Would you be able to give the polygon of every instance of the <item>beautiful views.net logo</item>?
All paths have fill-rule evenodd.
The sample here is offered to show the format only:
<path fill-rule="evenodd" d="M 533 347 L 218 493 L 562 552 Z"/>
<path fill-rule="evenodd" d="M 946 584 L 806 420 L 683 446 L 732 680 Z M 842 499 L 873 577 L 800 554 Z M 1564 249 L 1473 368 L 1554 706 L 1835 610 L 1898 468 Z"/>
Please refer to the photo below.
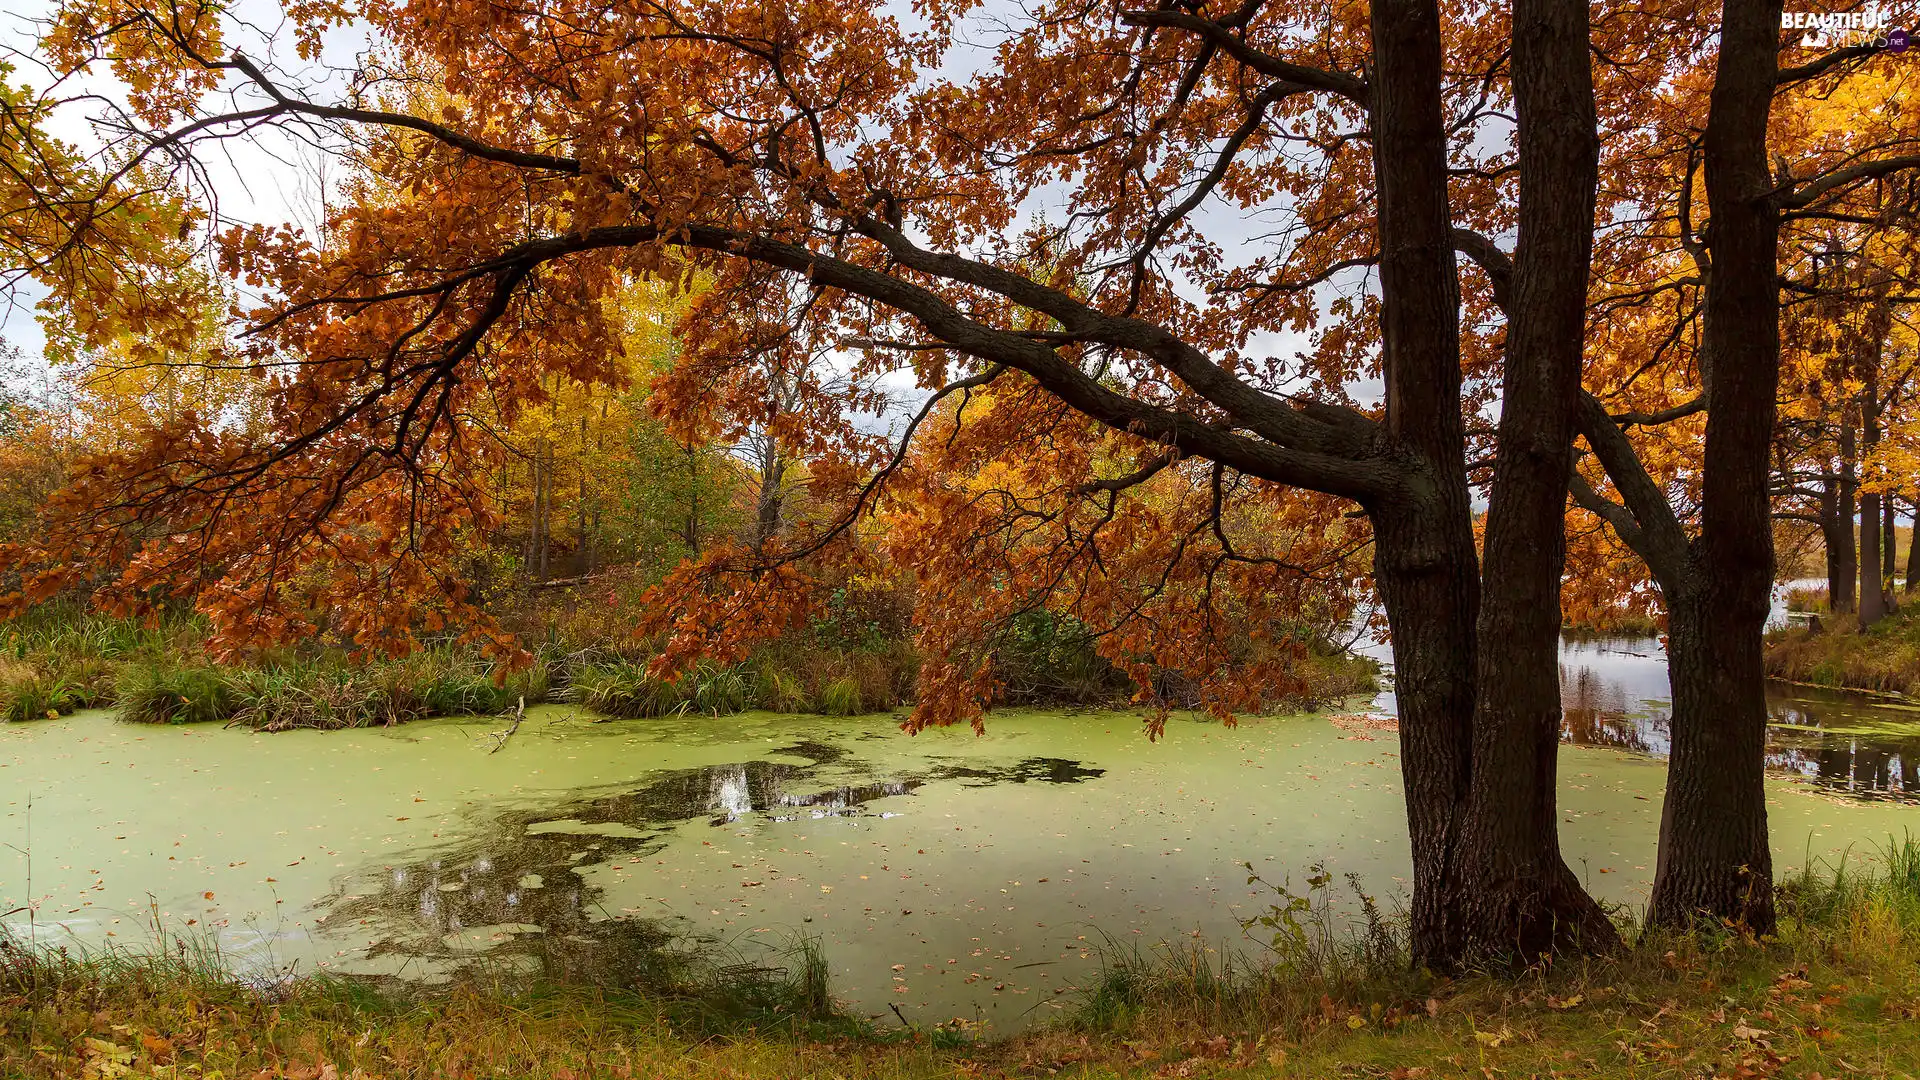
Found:
<path fill-rule="evenodd" d="M 1904 25 L 1896 26 L 1893 12 L 1884 8 L 1876 7 L 1854 12 L 1787 11 L 1782 16 L 1782 28 L 1802 31 L 1801 46 L 1812 48 L 1838 48 L 1870 46 L 1893 52 L 1905 51 L 1910 41 L 1910 30 L 1905 26 L 1910 20 L 1898 20 Z"/>

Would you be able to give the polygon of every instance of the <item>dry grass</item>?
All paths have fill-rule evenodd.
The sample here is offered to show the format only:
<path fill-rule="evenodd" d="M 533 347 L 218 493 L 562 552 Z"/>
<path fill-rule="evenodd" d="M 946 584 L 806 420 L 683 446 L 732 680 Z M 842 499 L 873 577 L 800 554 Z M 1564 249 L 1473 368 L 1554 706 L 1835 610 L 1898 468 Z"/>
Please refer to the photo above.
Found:
<path fill-rule="evenodd" d="M 1891 615 L 1864 633 L 1837 620 L 1817 634 L 1801 628 L 1778 631 L 1768 634 L 1764 660 L 1770 677 L 1823 686 L 1902 694 L 1920 694 L 1920 608 L 1916 607 Z"/>
<path fill-rule="evenodd" d="M 830 1013 L 815 983 L 799 979 L 804 1009 L 785 990 L 729 1024 L 727 1011 L 676 1012 L 672 1000 L 584 987 L 517 987 L 471 981 L 427 997 L 341 980 L 295 982 L 266 992 L 217 977 L 187 949 L 166 958 L 111 957 L 83 962 L 0 951 L 0 1076 L 25 1080 L 58 1077 L 198 1077 L 392 1080 L 459 1077 L 789 1080 L 915 1080 L 938 1077 L 1382 1077 L 1394 1080 L 1500 1080 L 1504 1078 L 1827 1078 L 1920 1076 L 1920 851 L 1911 842 L 1888 847 L 1884 878 L 1802 878 L 1782 893 L 1786 924 L 1777 940 L 1757 941 L 1731 933 L 1644 940 L 1624 955 L 1447 982 L 1415 973 L 1363 941 L 1316 936 L 1311 948 L 1257 964 L 1234 961 L 1205 946 L 1151 956 L 1114 954 L 1107 975 L 1068 1023 L 1006 1040 L 981 1043 L 970 1032 L 867 1028 Z"/>

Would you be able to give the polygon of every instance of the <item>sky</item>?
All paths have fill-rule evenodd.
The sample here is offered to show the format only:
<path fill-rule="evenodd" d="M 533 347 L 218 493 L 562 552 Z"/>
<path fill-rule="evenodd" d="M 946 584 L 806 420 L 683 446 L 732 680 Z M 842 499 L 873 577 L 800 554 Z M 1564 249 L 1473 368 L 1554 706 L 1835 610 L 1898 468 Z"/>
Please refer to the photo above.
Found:
<path fill-rule="evenodd" d="M 318 221 L 324 156 L 284 135 L 269 131 L 258 138 L 225 140 L 218 155 L 201 155 L 222 218 L 241 224 L 294 222 L 310 228 Z M 370 46 L 364 27 L 333 28 L 324 38 L 322 53 L 313 63 L 295 57 L 276 2 L 241 0 L 230 8 L 236 14 L 230 43 L 257 60 L 270 62 L 291 84 L 306 86 L 315 100 L 334 101 L 341 96 L 356 58 Z M 11 0 L 0 16 L 0 62 L 13 66 L 8 82 L 43 89 L 54 80 L 35 48 L 38 37 L 57 5 L 46 0 Z M 36 307 L 46 292 L 27 281 L 0 297 L 0 337 L 22 351 L 30 363 L 39 360 L 45 341 Z M 95 110 L 82 103 L 56 115 L 48 127 L 53 135 L 82 148 L 98 148 L 100 139 L 85 117 Z M 117 103 L 125 102 L 115 80 L 101 74 L 67 83 L 69 94 L 97 94 Z"/>

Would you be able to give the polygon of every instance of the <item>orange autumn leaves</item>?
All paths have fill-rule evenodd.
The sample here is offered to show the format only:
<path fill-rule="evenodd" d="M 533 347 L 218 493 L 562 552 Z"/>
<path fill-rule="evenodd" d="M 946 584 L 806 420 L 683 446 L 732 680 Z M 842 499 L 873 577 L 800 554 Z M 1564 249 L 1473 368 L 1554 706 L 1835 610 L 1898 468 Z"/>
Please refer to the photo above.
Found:
<path fill-rule="evenodd" d="M 62 527 L 29 552 L 15 603 L 88 581 L 126 609 L 191 597 L 230 646 L 310 635 L 322 619 L 359 648 L 394 650 L 443 629 L 512 652 L 458 567 L 471 535 L 500 527 L 503 471 L 586 388 L 630 384 L 632 343 L 618 297 L 639 287 L 701 293 L 671 324 L 672 365 L 653 381 L 649 407 L 676 440 L 778 447 L 803 497 L 776 536 L 713 543 L 654 592 L 643 628 L 664 634 L 661 673 L 802 623 L 831 583 L 867 576 L 910 579 L 928 656 L 917 724 L 977 717 L 994 633 L 1018 612 L 1041 606 L 1080 620 L 1147 691 L 1168 672 L 1193 681 L 1204 707 L 1226 716 L 1287 681 L 1300 643 L 1342 626 L 1367 580 L 1368 531 L 1351 502 L 1291 489 L 1172 451 L 1140 422 L 1102 421 L 985 358 L 1012 338 L 1146 417 L 1177 414 L 1189 429 L 1240 437 L 1227 412 L 1194 388 L 1212 365 L 1271 399 L 1363 413 L 1354 389 L 1380 373 L 1364 7 L 1268 4 L 1234 24 L 1242 52 L 1151 27 L 1154 13 L 1047 4 L 982 51 L 963 32 L 973 7 L 942 2 L 906 18 L 882 3 L 477 3 L 287 7 L 304 53 L 332 23 L 357 16 L 376 38 L 360 85 L 337 102 L 308 101 L 251 40 L 216 8 L 167 0 L 72 0 L 44 48 L 56 64 L 114 74 L 146 124 L 239 133 L 249 124 L 311 125 L 350 174 L 317 235 L 274 223 L 219 225 L 155 196 L 159 237 L 211 234 L 220 272 L 253 293 L 217 345 L 251 381 L 248 408 L 185 412 L 85 464 L 55 508 Z M 1715 28 L 1697 4 L 1653 3 L 1597 22 L 1604 169 L 1586 386 L 1612 411 L 1655 414 L 1685 403 L 1705 384 L 1694 353 L 1701 282 L 1698 157 Z M 1469 3 L 1444 12 L 1456 224 L 1503 238 L 1513 226 L 1515 167 L 1506 132 L 1506 9 Z M 1904 138 L 1906 73 L 1848 90 L 1873 121 L 1840 128 L 1836 72 L 1782 94 L 1781 155 L 1806 177 Z M 1596 520 L 1574 512 L 1565 604 L 1572 615 L 1652 614 L 1658 605 L 1641 566 Z M 167 265 L 178 239 L 130 251 L 57 215 L 27 215 L 77 243 L 40 271 L 70 306 L 130 291 L 61 268 Z M 1467 270 L 1463 411 L 1484 420 L 1496 402 L 1504 326 L 1483 271 Z M 1640 457 L 1662 488 L 1691 503 L 1705 421 L 1699 414 L 1631 428 Z M 92 364 L 129 340 L 174 355 L 214 345 L 160 334 L 155 310 L 124 301 L 72 351 Z M 106 185 L 98 164 L 46 155 L 29 191 Z M 1276 56 L 1336 74 L 1326 92 L 1255 76 Z M 127 136 L 121 160 L 177 145 L 180 138 Z M 897 439 L 925 394 L 945 392 L 903 447 Z"/>

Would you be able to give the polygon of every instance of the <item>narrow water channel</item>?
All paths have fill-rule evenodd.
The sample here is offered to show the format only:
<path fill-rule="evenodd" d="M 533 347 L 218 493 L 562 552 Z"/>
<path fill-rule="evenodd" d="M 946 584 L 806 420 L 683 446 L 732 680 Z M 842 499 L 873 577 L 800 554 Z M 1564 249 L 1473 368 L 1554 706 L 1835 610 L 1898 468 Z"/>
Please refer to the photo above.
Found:
<path fill-rule="evenodd" d="M 748 962 L 771 962 L 803 935 L 824 948 L 837 994 L 869 1013 L 930 1024 L 958 1016 L 1010 1031 L 1052 1014 L 1096 971 L 1098 949 L 1196 942 L 1257 952 L 1238 924 L 1274 900 L 1240 866 L 1298 887 L 1315 862 L 1388 900 L 1404 895 L 1407 849 L 1395 736 L 1319 716 L 1249 719 L 1236 728 L 1178 720 L 1153 744 L 1129 712 L 995 714 L 983 738 L 963 729 L 901 735 L 890 716 L 838 719 L 760 714 L 599 723 L 565 708 L 541 707 L 497 753 L 494 722 L 434 721 L 385 730 L 257 736 L 212 728 L 136 728 L 99 713 L 0 728 L 0 908 L 14 933 L 76 944 L 150 946 L 154 924 L 217 941 L 229 965 L 253 976 L 332 969 L 434 979 L 477 957 L 614 982 L 667 934 L 717 939 Z M 1561 755 L 1562 842 L 1576 870 L 1602 898 L 1635 906 L 1645 900 L 1662 797 L 1665 677 L 1656 642 L 1594 642 L 1564 649 L 1568 742 Z M 1788 694 L 1775 698 L 1770 809 L 1779 867 L 1871 855 L 1873 846 L 1920 824 L 1912 763 L 1920 763 L 1920 717 L 1912 711 Z"/>

